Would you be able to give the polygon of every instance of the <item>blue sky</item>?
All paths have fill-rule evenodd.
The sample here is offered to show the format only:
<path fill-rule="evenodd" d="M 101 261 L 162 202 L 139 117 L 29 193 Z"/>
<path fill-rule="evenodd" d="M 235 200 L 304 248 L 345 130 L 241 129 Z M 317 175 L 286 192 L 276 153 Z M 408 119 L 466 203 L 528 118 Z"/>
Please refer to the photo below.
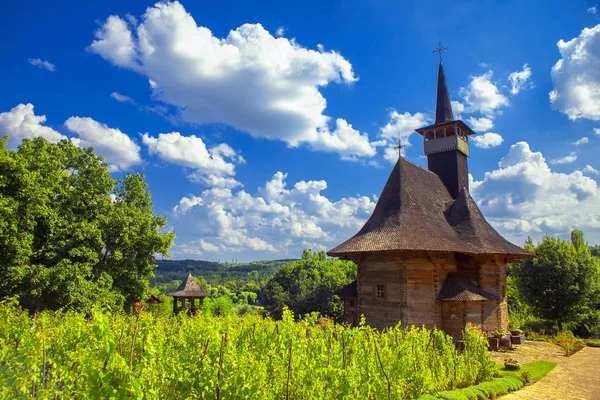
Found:
<path fill-rule="evenodd" d="M 600 141 L 600 6 L 590 1 L 369 2 L 203 2 L 159 3 L 135 1 L 71 2 L 14 2 L 4 5 L 0 20 L 0 34 L 4 39 L 0 69 L 0 130 L 10 135 L 9 147 L 15 148 L 24 137 L 42 136 L 53 142 L 66 137 L 79 146 L 92 146 L 106 159 L 115 178 L 132 171 L 144 173 L 152 191 L 156 212 L 166 215 L 177 235 L 172 257 L 220 260 L 250 260 L 299 256 L 302 248 L 329 249 L 354 234 L 369 216 L 397 155 L 393 147 L 399 134 L 406 145 L 404 157 L 424 166 L 421 141 L 413 130 L 432 122 L 438 61 L 432 53 L 439 39 L 449 48 L 443 59 L 455 113 L 479 133 L 471 144 L 471 193 L 492 225 L 509 239 L 519 244 L 529 235 L 539 240 L 544 234 L 565 237 L 572 228 L 582 229 L 591 243 L 600 243 L 599 145 Z"/>

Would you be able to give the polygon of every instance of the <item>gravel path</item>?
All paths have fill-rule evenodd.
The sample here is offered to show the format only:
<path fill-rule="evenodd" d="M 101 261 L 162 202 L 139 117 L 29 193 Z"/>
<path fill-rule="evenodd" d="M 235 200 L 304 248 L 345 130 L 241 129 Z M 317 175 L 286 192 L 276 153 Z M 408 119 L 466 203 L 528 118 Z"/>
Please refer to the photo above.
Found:
<path fill-rule="evenodd" d="M 550 360 L 557 361 L 558 365 L 545 377 L 536 383 L 526 387 L 519 391 L 499 398 L 503 400 L 594 400 L 600 399 L 600 348 L 586 347 L 570 357 L 563 357 L 559 360 Z"/>

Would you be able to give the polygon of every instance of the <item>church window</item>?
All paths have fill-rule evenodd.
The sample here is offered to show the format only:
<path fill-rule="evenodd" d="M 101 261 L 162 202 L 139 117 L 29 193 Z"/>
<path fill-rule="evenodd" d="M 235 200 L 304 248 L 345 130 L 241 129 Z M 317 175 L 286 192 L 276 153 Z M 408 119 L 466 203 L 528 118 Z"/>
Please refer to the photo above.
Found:
<path fill-rule="evenodd" d="M 385 297 L 384 285 L 383 284 L 380 284 L 376 285 L 376 298 L 379 299 L 384 299 Z"/>
<path fill-rule="evenodd" d="M 354 300 L 350 300 L 350 307 L 354 307 L 355 305 L 355 301 Z"/>

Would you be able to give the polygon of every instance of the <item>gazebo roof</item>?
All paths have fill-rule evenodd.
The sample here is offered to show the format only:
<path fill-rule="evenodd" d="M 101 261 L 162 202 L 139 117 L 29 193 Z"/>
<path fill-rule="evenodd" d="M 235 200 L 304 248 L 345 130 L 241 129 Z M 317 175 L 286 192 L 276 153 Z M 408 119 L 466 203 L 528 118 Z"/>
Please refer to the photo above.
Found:
<path fill-rule="evenodd" d="M 501 300 L 498 296 L 490 293 L 477 286 L 465 277 L 462 276 L 455 273 L 449 273 L 438 295 L 436 300 L 449 301 L 472 301 L 495 300 Z"/>
<path fill-rule="evenodd" d="M 344 257 L 352 253 L 386 251 L 432 251 L 461 253 L 474 255 L 481 254 L 493 254 L 502 255 L 512 260 L 533 257 L 531 253 L 505 240 L 485 219 L 467 190 L 463 187 L 457 199 L 453 200 L 447 189 L 436 174 L 400 157 L 389 177 L 370 218 L 356 235 L 328 252 L 330 256 Z"/>
<path fill-rule="evenodd" d="M 209 297 L 209 294 L 202 290 L 197 284 L 193 278 L 191 272 L 188 272 L 186 279 L 182 283 L 177 290 L 166 294 L 170 296 L 176 297 L 193 298 L 200 298 Z"/>

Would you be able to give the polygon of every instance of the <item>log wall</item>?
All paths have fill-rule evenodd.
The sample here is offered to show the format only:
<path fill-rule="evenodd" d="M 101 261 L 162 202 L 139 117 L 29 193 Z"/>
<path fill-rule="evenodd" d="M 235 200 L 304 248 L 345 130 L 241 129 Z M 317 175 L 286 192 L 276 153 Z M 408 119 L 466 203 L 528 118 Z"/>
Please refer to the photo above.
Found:
<path fill-rule="evenodd" d="M 506 262 L 500 257 L 472 258 L 445 253 L 415 252 L 382 252 L 361 255 L 358 261 L 358 297 L 356 305 L 357 315 L 364 315 L 368 324 L 379 329 L 398 324 L 442 328 L 454 336 L 467 325 L 473 328 L 490 331 L 498 328 L 504 330 L 508 329 L 508 316 L 506 298 Z M 501 301 L 492 300 L 481 302 L 438 302 L 436 298 L 449 272 L 465 273 L 474 283 L 479 283 L 487 291 L 503 297 Z M 377 299 L 377 285 L 384 285 L 384 299 Z"/>

